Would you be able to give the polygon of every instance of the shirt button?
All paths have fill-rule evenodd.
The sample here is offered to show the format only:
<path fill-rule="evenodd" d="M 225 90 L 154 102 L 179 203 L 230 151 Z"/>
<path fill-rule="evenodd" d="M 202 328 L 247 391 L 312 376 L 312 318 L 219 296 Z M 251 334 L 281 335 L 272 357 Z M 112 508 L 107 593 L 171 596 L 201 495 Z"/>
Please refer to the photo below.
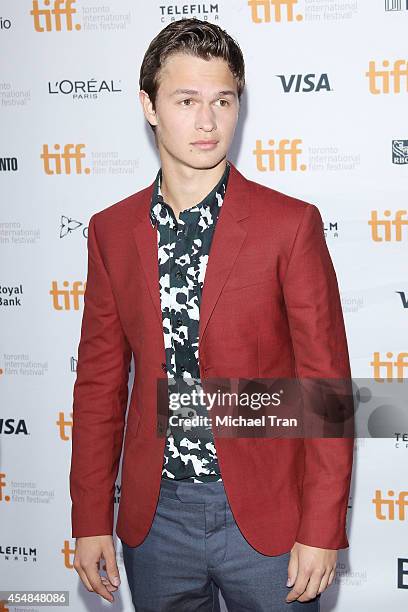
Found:
<path fill-rule="evenodd" d="M 186 371 L 186 368 L 184 366 L 180 366 L 182 367 L 180 368 L 182 372 Z"/>
<path fill-rule="evenodd" d="M 189 411 L 188 414 L 188 416 L 192 417 L 193 415 L 194 417 L 194 411 Z"/>
<path fill-rule="evenodd" d="M 178 318 L 176 322 L 177 324 L 177 326 L 181 326 L 183 322 L 182 319 Z"/>
<path fill-rule="evenodd" d="M 164 372 L 167 372 L 167 368 L 166 363 L 162 362 L 164 363 L 161 363 L 161 367 Z"/>
<path fill-rule="evenodd" d="M 180 270 L 177 270 L 176 275 L 177 278 L 182 278 L 182 274 Z"/>

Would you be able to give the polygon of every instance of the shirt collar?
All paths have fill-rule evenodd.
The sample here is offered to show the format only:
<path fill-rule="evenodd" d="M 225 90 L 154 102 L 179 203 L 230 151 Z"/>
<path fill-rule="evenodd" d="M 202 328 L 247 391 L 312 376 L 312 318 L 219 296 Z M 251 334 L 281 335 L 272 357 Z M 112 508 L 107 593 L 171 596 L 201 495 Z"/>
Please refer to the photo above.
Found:
<path fill-rule="evenodd" d="M 211 209 L 219 206 L 219 200 L 215 195 L 220 194 L 223 200 L 227 187 L 230 170 L 230 165 L 227 160 L 225 170 L 221 178 L 217 184 L 205 197 L 202 201 L 182 212 L 184 213 L 200 211 L 201 215 L 208 207 Z M 155 227 L 157 222 L 157 216 L 159 215 L 164 199 L 161 191 L 162 169 L 160 168 L 157 173 L 154 183 L 149 216 L 152 227 Z"/>

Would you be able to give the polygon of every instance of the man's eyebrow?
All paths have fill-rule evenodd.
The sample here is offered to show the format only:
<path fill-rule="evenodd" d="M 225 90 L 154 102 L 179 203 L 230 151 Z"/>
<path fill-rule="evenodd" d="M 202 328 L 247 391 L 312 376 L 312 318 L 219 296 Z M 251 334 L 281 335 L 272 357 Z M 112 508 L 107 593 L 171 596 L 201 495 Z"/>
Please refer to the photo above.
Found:
<path fill-rule="evenodd" d="M 182 94 L 195 95 L 200 95 L 200 92 L 196 90 L 188 89 L 181 89 L 179 88 L 172 92 L 171 96 Z M 221 90 L 223 91 L 219 91 L 216 95 L 222 96 L 226 96 L 230 95 L 235 97 L 236 96 L 236 92 L 232 90 Z"/>

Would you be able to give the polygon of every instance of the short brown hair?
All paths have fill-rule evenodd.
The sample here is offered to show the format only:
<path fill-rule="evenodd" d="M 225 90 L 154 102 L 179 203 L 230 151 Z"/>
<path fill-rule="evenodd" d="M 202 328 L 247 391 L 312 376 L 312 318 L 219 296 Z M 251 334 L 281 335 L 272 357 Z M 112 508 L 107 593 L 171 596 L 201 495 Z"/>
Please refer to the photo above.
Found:
<path fill-rule="evenodd" d="M 245 86 L 245 66 L 242 52 L 237 42 L 224 30 L 217 25 L 197 18 L 184 18 L 170 23 L 157 34 L 146 51 L 141 65 L 139 81 L 140 89 L 147 92 L 154 109 L 159 85 L 159 71 L 167 57 L 174 53 L 181 52 L 208 60 L 212 58 L 221 58 L 226 61 L 237 82 L 238 101 L 240 99 Z M 149 124 L 154 132 L 156 126 Z"/>

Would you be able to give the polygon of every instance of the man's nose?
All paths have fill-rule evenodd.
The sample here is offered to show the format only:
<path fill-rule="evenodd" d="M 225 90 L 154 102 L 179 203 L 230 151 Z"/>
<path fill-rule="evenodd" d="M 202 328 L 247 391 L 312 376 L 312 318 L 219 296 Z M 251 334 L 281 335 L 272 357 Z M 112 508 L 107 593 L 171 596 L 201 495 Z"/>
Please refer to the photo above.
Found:
<path fill-rule="evenodd" d="M 211 131 L 215 130 L 217 126 L 216 123 L 215 114 L 213 110 L 210 105 L 204 105 L 197 111 L 196 120 L 196 129 L 202 129 L 206 131 Z"/>

